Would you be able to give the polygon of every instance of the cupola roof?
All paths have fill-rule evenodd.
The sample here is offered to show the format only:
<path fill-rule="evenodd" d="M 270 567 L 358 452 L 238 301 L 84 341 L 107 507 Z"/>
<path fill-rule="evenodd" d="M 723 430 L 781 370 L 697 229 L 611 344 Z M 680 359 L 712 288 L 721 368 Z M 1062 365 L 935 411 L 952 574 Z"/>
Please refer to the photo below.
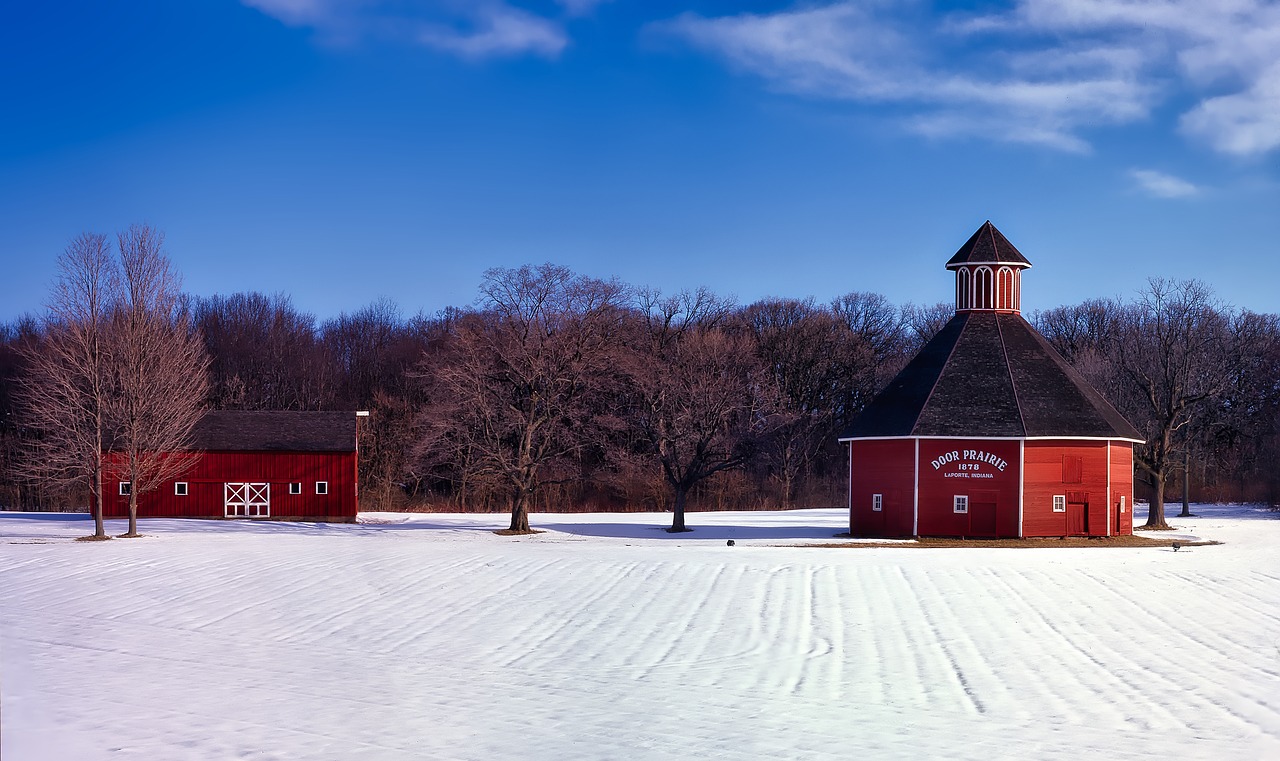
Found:
<path fill-rule="evenodd" d="M 985 264 L 1002 264 L 1027 268 L 1032 265 L 1005 236 L 988 220 L 976 231 L 946 264 L 946 268 L 951 269 L 964 265 Z"/>

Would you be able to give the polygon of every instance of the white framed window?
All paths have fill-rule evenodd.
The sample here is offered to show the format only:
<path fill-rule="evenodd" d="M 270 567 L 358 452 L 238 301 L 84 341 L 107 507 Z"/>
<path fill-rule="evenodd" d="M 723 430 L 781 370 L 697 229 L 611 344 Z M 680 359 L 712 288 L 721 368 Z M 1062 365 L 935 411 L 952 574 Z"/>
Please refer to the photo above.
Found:
<path fill-rule="evenodd" d="M 175 482 L 174 487 L 174 494 L 177 496 L 188 496 L 188 482 Z"/>
<path fill-rule="evenodd" d="M 317 481 L 315 487 L 315 493 L 318 495 L 326 495 L 328 492 L 328 483 L 325 481 Z"/>
<path fill-rule="evenodd" d="M 1054 495 L 1052 498 L 1053 512 L 1066 512 L 1066 495 Z"/>
<path fill-rule="evenodd" d="M 953 498 L 953 512 L 959 514 L 968 514 L 968 509 L 969 499 L 967 495 L 955 495 Z"/>
<path fill-rule="evenodd" d="M 1125 495 L 1120 497 L 1119 506 L 1120 510 L 1119 510 L 1122 514 L 1126 512 L 1126 499 Z"/>
<path fill-rule="evenodd" d="M 882 511 L 883 507 L 883 494 L 872 494 L 872 511 Z"/>
<path fill-rule="evenodd" d="M 131 493 L 131 482 L 125 482 L 123 481 L 119 483 L 119 496 L 129 496 Z"/>
<path fill-rule="evenodd" d="M 302 485 L 299 481 L 298 483 L 290 483 L 289 486 L 288 493 L 291 495 L 300 495 L 302 492 Z"/>

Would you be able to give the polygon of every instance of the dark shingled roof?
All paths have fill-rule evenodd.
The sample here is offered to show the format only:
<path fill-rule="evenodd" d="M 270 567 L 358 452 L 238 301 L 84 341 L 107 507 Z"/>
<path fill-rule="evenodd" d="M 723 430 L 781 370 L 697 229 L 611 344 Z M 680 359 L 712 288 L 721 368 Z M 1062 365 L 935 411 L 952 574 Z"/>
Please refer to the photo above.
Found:
<path fill-rule="evenodd" d="M 981 312 L 959 312 L 868 406 L 842 438 L 910 436 L 1019 437 L 1092 437 L 1142 440 L 1142 435 L 1070 366 L 1020 314 Z"/>
<path fill-rule="evenodd" d="M 990 263 L 1015 264 L 1028 268 L 1032 265 L 989 220 L 981 226 L 947 263 L 946 268 L 951 269 L 966 264 Z"/>
<path fill-rule="evenodd" d="M 198 422 L 193 431 L 193 449 L 201 451 L 279 451 L 302 452 L 355 452 L 356 420 L 354 412 L 240 411 L 210 411 Z"/>

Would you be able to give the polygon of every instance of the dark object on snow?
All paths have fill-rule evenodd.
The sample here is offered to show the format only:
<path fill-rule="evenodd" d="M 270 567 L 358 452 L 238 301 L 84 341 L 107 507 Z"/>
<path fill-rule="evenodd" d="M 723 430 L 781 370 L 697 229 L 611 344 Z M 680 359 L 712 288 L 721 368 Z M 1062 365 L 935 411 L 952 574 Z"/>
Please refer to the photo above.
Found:
<path fill-rule="evenodd" d="M 1176 552 L 1181 548 L 1181 544 L 1177 542 L 1173 542 L 1171 546 L 1172 546 L 1174 552 Z"/>
<path fill-rule="evenodd" d="M 729 539 L 728 541 L 727 539 L 727 546 L 731 546 L 729 547 L 735 546 L 735 542 L 733 539 Z"/>

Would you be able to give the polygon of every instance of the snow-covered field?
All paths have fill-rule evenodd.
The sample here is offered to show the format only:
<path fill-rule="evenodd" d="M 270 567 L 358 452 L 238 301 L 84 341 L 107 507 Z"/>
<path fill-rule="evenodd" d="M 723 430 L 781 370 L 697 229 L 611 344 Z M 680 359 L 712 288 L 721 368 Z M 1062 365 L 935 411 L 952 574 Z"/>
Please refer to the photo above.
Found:
<path fill-rule="evenodd" d="M 1221 546 L 1168 549 L 827 549 L 777 546 L 827 541 L 845 525 L 841 510 L 690 515 L 694 534 L 667 535 L 663 515 L 533 515 L 538 537 L 502 538 L 491 533 L 503 516 L 363 514 L 361 525 L 143 521 L 144 540 L 72 543 L 92 527 L 82 516 L 0 513 L 0 748 L 4 759 L 414 759 L 1207 758 L 1280 758 L 1280 518 L 1252 508 L 1196 506 L 1199 518 L 1174 520 L 1184 534 L 1225 541 Z"/>

